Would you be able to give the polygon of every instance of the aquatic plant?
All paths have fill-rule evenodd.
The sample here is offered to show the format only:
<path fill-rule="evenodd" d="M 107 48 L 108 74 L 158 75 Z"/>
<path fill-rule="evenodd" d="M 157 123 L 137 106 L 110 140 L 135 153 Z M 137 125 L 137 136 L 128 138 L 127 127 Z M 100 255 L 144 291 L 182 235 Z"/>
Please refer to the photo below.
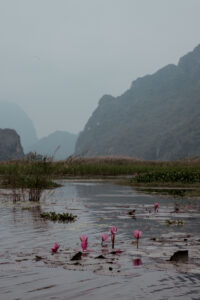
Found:
<path fill-rule="evenodd" d="M 58 243 L 54 243 L 54 244 L 51 250 L 52 250 L 52 253 L 56 253 L 58 250 L 60 246 Z"/>
<path fill-rule="evenodd" d="M 157 212 L 158 212 L 159 203 L 155 202 L 157 203 L 154 203 L 154 211 Z"/>
<path fill-rule="evenodd" d="M 133 210 L 128 211 L 128 215 L 133 216 L 135 215 L 136 209 L 131 209 Z"/>
<path fill-rule="evenodd" d="M 89 239 L 88 238 L 84 233 L 80 238 L 81 241 L 85 241 Z"/>
<path fill-rule="evenodd" d="M 78 251 L 80 252 L 78 252 L 72 256 L 71 261 L 77 260 L 81 260 L 82 258 L 82 252 Z"/>
<path fill-rule="evenodd" d="M 134 232 L 134 237 L 136 238 L 137 244 L 137 248 L 138 250 L 139 240 L 142 236 L 142 231 L 136 230 Z"/>
<path fill-rule="evenodd" d="M 14 162 L 10 162 L 4 165 L 3 176 L 1 182 L 2 187 L 11 189 L 12 197 L 14 203 L 20 200 L 24 200 L 28 198 L 29 201 L 39 201 L 41 197 L 44 190 L 47 189 L 57 187 L 58 185 L 52 181 L 51 172 L 49 168 L 49 163 L 45 160 L 41 162 L 31 162 L 26 161 L 20 162 L 21 161 Z"/>
<path fill-rule="evenodd" d="M 187 263 L 189 258 L 188 254 L 188 250 L 180 250 L 176 251 L 170 258 L 169 261 L 176 262 L 180 262 Z"/>
<path fill-rule="evenodd" d="M 110 236 L 106 233 L 102 233 L 102 240 L 101 244 L 103 245 L 103 242 L 107 240 L 109 237 Z"/>
<path fill-rule="evenodd" d="M 176 220 L 166 219 L 165 221 L 167 225 L 183 225 L 186 223 L 182 220 Z"/>
<path fill-rule="evenodd" d="M 86 252 L 88 245 L 88 237 L 86 235 L 82 235 L 80 238 L 81 242 L 81 246 L 84 252 L 85 250 Z"/>
<path fill-rule="evenodd" d="M 110 230 L 111 234 L 112 248 L 113 249 L 114 249 L 115 239 L 115 234 L 116 234 L 118 230 L 116 226 L 112 226 Z"/>
<path fill-rule="evenodd" d="M 76 215 L 72 215 L 71 213 L 64 213 L 48 212 L 43 212 L 39 215 L 43 218 L 47 220 L 62 222 L 71 222 L 75 221 L 77 217 Z"/>
<path fill-rule="evenodd" d="M 186 183 L 188 184 L 199 183 L 200 179 L 200 171 L 198 167 L 195 168 L 195 167 L 191 165 L 190 168 L 185 166 L 179 166 L 173 165 L 171 166 L 165 166 L 161 168 L 155 168 L 154 170 L 150 170 L 134 177 L 133 176 L 132 182 L 141 183 L 151 183 L 155 182 L 162 183 L 180 183 L 184 184 Z"/>

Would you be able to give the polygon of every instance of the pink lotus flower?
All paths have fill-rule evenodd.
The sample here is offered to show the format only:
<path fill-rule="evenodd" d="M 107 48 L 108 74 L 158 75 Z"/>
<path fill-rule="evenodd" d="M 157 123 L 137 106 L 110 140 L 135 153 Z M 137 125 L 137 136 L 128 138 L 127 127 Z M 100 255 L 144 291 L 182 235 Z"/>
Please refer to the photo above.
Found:
<path fill-rule="evenodd" d="M 81 241 L 81 246 L 84 252 L 85 251 L 86 251 L 88 246 L 88 242 L 86 241 L 82 242 Z"/>
<path fill-rule="evenodd" d="M 112 226 L 110 230 L 111 234 L 116 234 L 118 230 L 116 226 Z"/>
<path fill-rule="evenodd" d="M 81 246 L 84 252 L 85 250 L 86 252 L 88 245 L 88 237 L 86 235 L 82 235 L 80 238 L 81 242 Z"/>
<path fill-rule="evenodd" d="M 60 246 L 58 243 L 54 243 L 54 244 L 51 250 L 52 250 L 53 253 L 56 253 Z"/>
<path fill-rule="evenodd" d="M 154 211 L 157 212 L 158 212 L 159 203 L 155 202 L 157 203 L 154 203 Z"/>
<path fill-rule="evenodd" d="M 88 239 L 88 237 L 87 236 L 83 234 L 80 238 L 81 242 L 87 241 Z"/>
<path fill-rule="evenodd" d="M 136 230 L 134 232 L 134 237 L 136 238 L 137 242 L 137 247 L 138 249 L 139 240 L 142 236 L 142 231 Z"/>
<path fill-rule="evenodd" d="M 102 243 L 101 243 L 103 246 L 103 242 L 107 240 L 109 237 L 110 236 L 106 233 L 102 233 Z"/>
<path fill-rule="evenodd" d="M 114 249 L 115 238 L 115 234 L 116 234 L 118 230 L 116 226 L 112 226 L 110 230 L 111 234 L 112 245 L 112 249 Z"/>

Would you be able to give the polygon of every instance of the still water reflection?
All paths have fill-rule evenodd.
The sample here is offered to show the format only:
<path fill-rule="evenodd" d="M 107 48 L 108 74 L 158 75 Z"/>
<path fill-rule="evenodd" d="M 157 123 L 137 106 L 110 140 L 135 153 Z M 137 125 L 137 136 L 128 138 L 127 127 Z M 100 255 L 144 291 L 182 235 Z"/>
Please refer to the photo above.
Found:
<path fill-rule="evenodd" d="M 0 299 L 4 300 L 19 299 L 178 299 L 200 299 L 200 239 L 199 235 L 200 223 L 200 199 L 176 198 L 170 196 L 148 195 L 137 192 L 131 188 L 103 182 L 96 182 L 62 181 L 63 186 L 52 193 L 47 193 L 39 205 L 22 202 L 13 204 L 2 194 L 0 198 L 1 207 L 0 218 Z M 42 220 L 39 214 L 43 211 L 53 211 L 60 212 L 69 211 L 78 216 L 77 222 L 67 224 L 57 223 Z M 116 249 L 121 249 L 122 253 L 114 256 L 110 254 L 110 242 L 102 250 L 101 245 L 101 232 L 108 232 L 111 225 L 116 225 L 118 229 L 116 240 Z M 89 235 L 89 253 L 82 259 L 81 264 L 75 266 L 69 263 L 71 255 L 80 250 L 80 242 L 79 238 L 82 233 Z M 178 265 L 167 262 L 176 249 L 189 249 L 189 260 L 187 264 Z M 143 231 L 143 236 L 140 242 L 139 251 L 134 243 L 133 232 L 136 228 Z M 180 219 L 184 221 L 184 226 L 167 226 L 165 219 Z M 61 245 L 59 254 L 52 256 L 50 252 L 53 242 L 57 242 Z M 159 202 L 159 211 L 156 215 L 153 210 L 153 202 Z M 101 254 L 109 259 L 98 261 L 94 258 Z M 135 209 L 135 215 L 129 215 L 128 212 Z"/>

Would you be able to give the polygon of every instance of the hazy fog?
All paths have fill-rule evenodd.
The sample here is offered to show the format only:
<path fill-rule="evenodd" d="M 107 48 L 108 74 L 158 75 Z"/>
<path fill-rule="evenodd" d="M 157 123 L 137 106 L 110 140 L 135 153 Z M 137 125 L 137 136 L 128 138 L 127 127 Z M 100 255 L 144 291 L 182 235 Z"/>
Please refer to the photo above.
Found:
<path fill-rule="evenodd" d="M 76 133 L 82 129 L 91 114 L 96 107 L 99 99 L 104 94 L 119 95 L 127 89 L 133 80 L 148 73 L 152 73 L 161 67 L 169 63 L 177 63 L 179 57 L 192 50 L 200 41 L 199 29 L 200 25 L 200 0 L 195 0 L 0 0 L 0 100 L 6 100 L 18 103 L 33 120 L 39 136 L 44 136 L 58 129 Z"/>

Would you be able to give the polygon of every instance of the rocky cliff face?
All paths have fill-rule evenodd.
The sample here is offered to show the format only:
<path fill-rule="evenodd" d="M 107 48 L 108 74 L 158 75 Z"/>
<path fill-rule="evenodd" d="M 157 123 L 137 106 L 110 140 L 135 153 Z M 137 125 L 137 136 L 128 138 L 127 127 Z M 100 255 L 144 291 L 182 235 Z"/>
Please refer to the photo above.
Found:
<path fill-rule="evenodd" d="M 118 155 L 132 156 L 144 159 L 155 160 L 172 160 L 184 157 L 196 156 L 200 154 L 200 45 L 190 53 L 181 58 L 178 65 L 169 65 L 152 75 L 148 75 L 133 82 L 130 89 L 120 96 L 116 98 L 108 95 L 102 97 L 97 108 L 88 121 L 83 131 L 79 137 L 76 146 L 75 154 L 83 156 Z"/>
<path fill-rule="evenodd" d="M 18 134 L 17 134 L 15 130 L 7 129 L 0 129 L 0 161 L 10 160 L 14 159 L 18 159 L 23 158 L 24 155 L 22 147 L 20 142 L 20 138 Z"/>

